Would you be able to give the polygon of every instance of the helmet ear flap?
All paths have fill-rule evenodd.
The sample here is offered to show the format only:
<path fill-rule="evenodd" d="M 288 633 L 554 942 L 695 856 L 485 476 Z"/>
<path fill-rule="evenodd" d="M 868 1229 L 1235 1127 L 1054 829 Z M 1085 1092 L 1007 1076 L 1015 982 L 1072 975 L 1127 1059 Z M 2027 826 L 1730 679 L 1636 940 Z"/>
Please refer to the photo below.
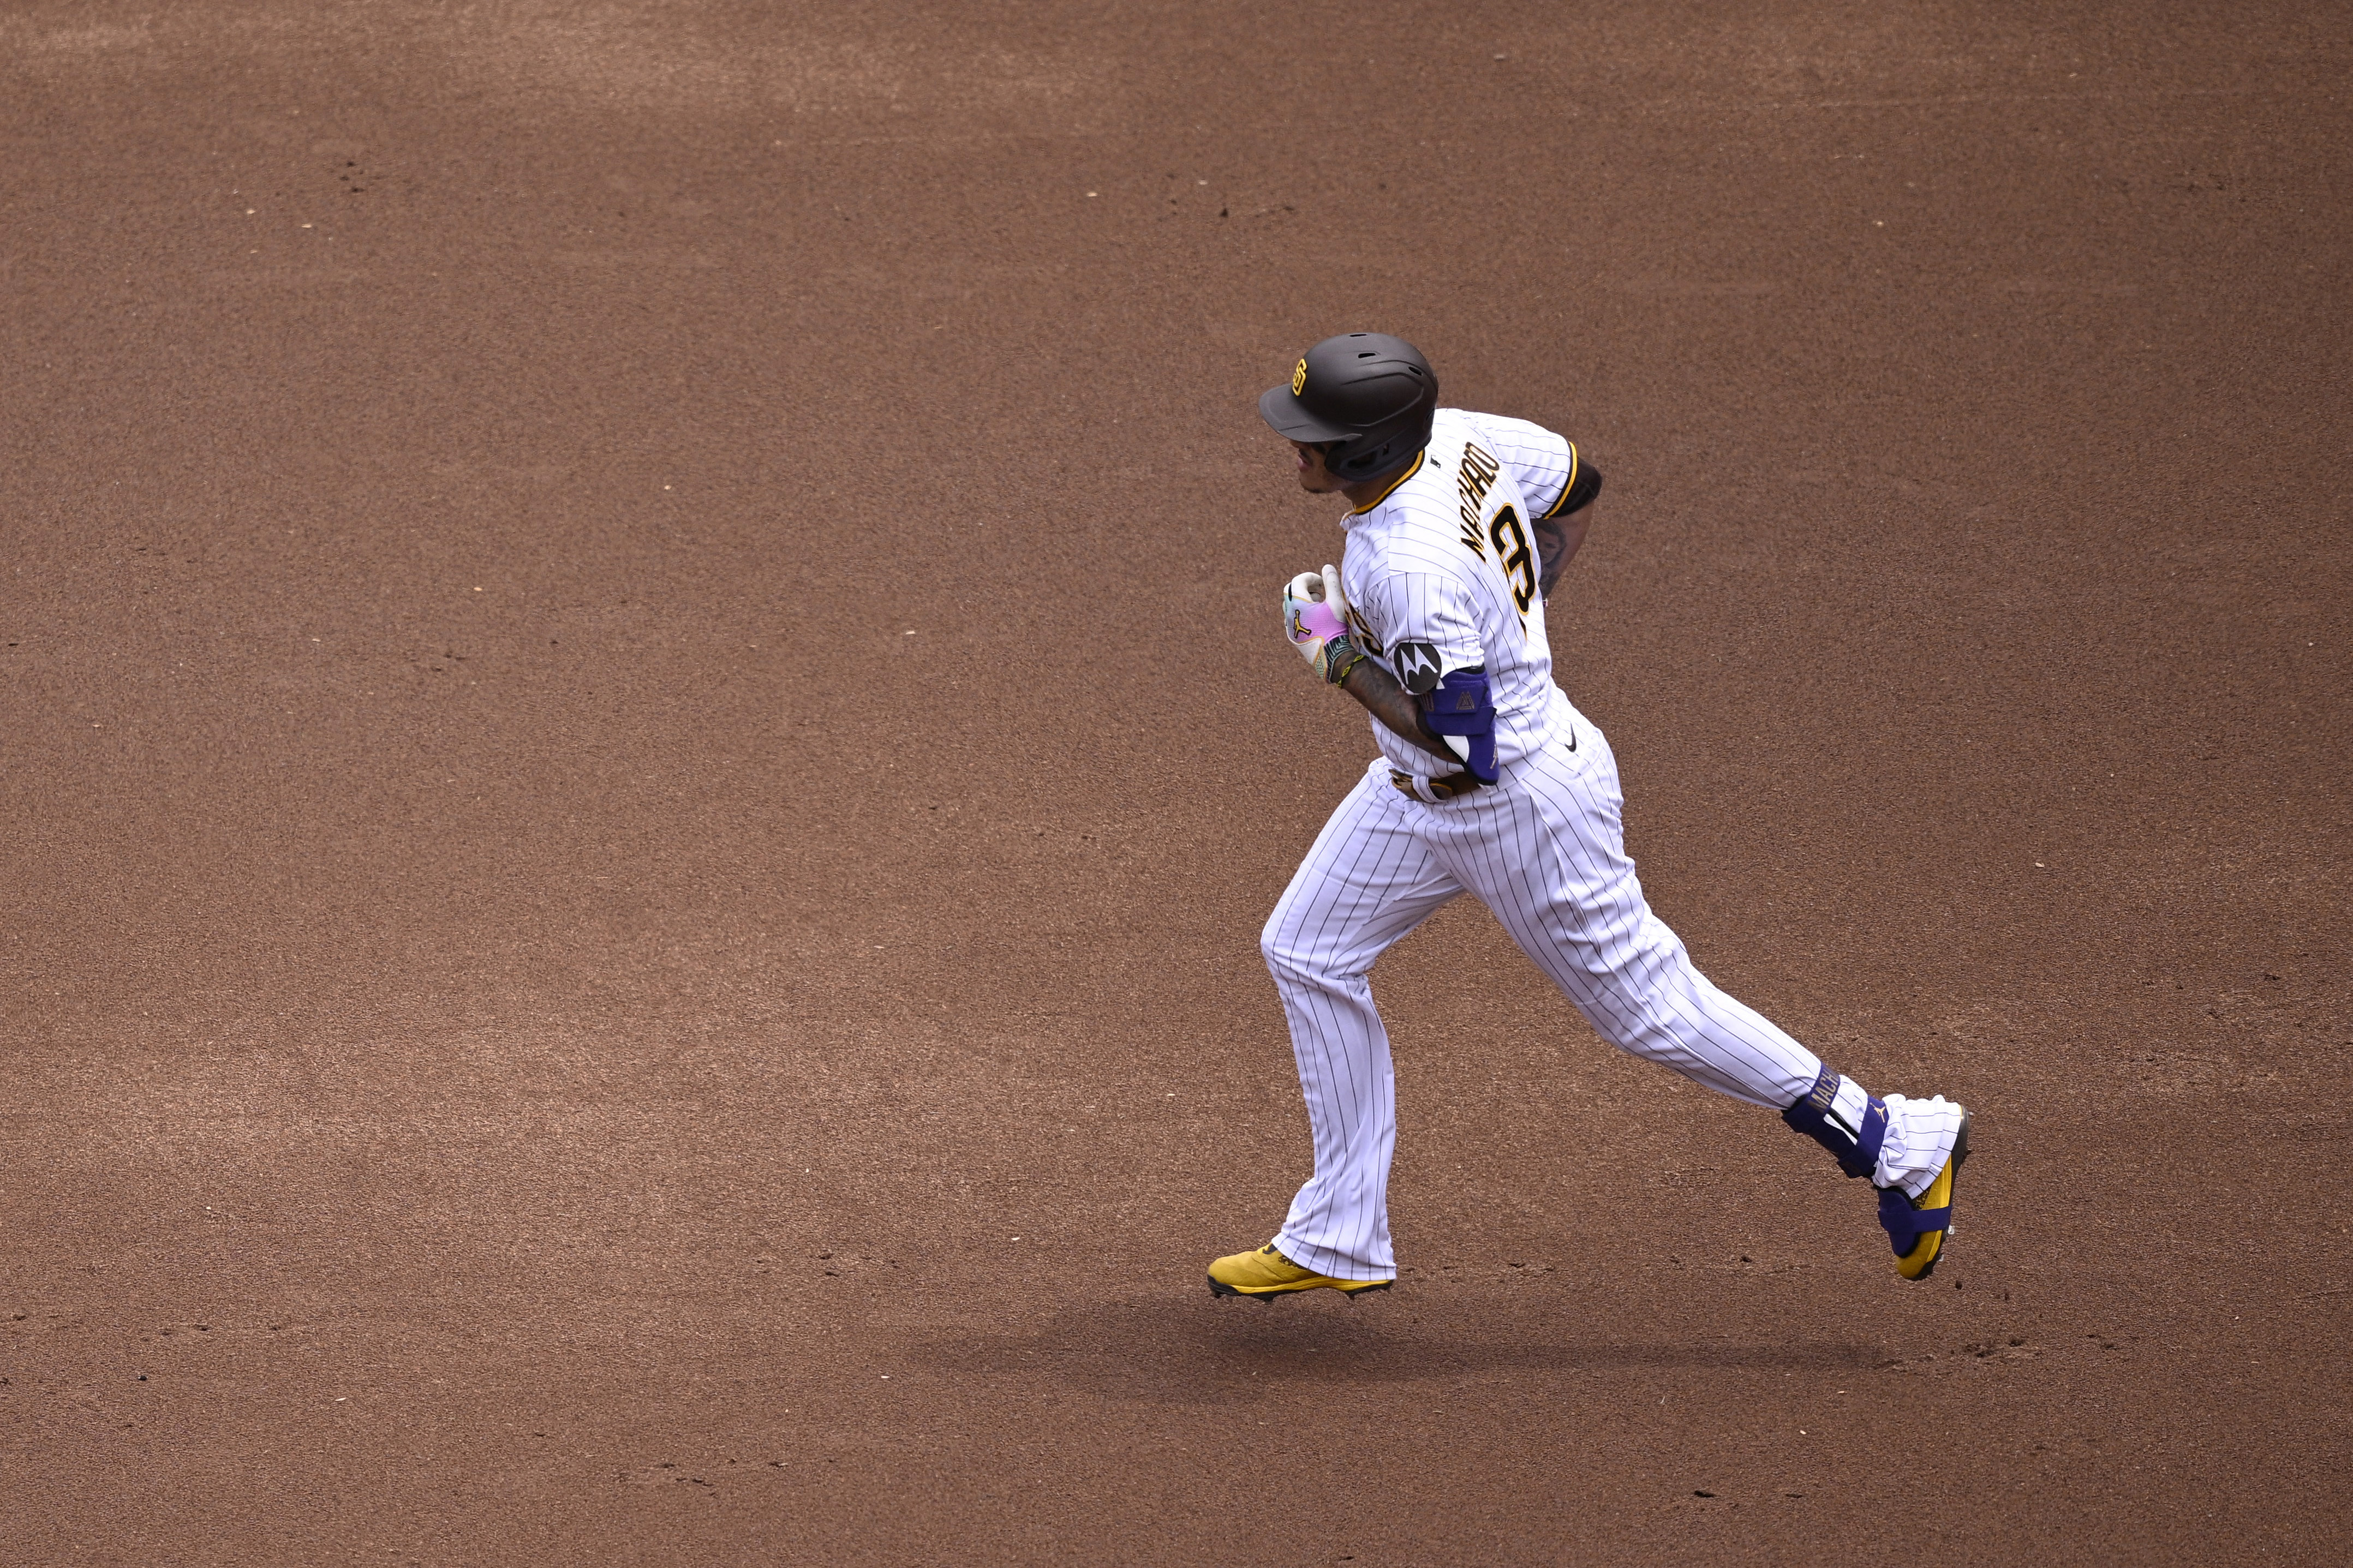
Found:
<path fill-rule="evenodd" d="M 1327 454 L 1326 466 L 1335 473 L 1353 481 L 1374 478 L 1395 466 L 1394 458 L 1403 456 L 1392 452 L 1399 442 L 1391 440 L 1371 447 L 1360 447 L 1335 464 Z M 1423 443 L 1416 443 L 1417 449 Z"/>
<path fill-rule="evenodd" d="M 1326 467 L 1351 482 L 1377 479 L 1399 466 L 1429 442 L 1437 400 L 1436 378 L 1411 346 L 1397 340 L 1395 344 L 1402 353 L 1366 353 L 1360 351 L 1356 358 L 1376 362 L 1359 368 L 1361 388 L 1389 404 L 1386 411 L 1366 406 L 1362 414 L 1370 416 L 1361 432 L 1342 444 Z"/>
<path fill-rule="evenodd" d="M 1433 395 L 1382 422 L 1378 426 L 1347 442 L 1338 444 L 1325 460 L 1331 471 L 1353 482 L 1376 479 L 1400 466 L 1428 444 L 1434 421 L 1435 400 Z"/>

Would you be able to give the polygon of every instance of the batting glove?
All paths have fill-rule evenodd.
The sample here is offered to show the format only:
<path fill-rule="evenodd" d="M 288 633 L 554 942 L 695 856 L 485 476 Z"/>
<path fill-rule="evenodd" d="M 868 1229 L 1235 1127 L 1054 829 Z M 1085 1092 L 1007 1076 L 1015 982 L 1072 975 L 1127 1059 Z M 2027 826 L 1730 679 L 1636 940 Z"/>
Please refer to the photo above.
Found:
<path fill-rule="evenodd" d="M 1337 573 L 1327 566 L 1325 574 L 1301 573 L 1284 589 L 1283 612 L 1286 635 L 1319 677 L 1332 685 L 1343 684 L 1353 666 L 1366 657 L 1346 626 L 1343 604 L 1336 594 L 1327 594 L 1326 584 L 1336 585 Z"/>

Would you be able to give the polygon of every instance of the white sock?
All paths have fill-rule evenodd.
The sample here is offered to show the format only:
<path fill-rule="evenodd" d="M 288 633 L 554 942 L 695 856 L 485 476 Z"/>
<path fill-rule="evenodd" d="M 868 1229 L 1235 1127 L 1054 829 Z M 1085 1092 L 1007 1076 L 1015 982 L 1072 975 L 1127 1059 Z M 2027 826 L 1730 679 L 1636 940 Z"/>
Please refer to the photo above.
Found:
<path fill-rule="evenodd" d="M 1901 1188 L 1908 1197 L 1918 1197 L 1943 1170 L 1957 1142 L 1963 1107 L 1940 1096 L 1920 1099 L 1891 1094 L 1884 1097 L 1889 1123 L 1872 1179 L 1876 1186 Z M 1839 1103 L 1842 1113 L 1848 1082 L 1841 1080 Z"/>

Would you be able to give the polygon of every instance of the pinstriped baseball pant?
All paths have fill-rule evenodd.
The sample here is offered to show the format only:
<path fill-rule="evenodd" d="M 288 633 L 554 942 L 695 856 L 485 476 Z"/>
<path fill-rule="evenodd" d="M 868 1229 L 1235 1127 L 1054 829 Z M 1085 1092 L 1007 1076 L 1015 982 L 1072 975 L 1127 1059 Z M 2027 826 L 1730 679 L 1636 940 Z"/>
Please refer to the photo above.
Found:
<path fill-rule="evenodd" d="M 1766 1018 L 1714 986 L 1693 964 L 1680 939 L 1651 911 L 1622 842 L 1620 786 L 1614 757 L 1600 732 L 1577 715 L 1574 751 L 1564 739 L 1512 765 L 1501 784 L 1437 805 L 1407 798 L 1389 784 L 1388 763 L 1377 762 L 1332 816 L 1266 924 L 1261 946 L 1285 1010 L 1313 1130 L 1315 1172 L 1297 1195 L 1275 1244 L 1293 1262 L 1339 1279 L 1388 1279 L 1396 1272 L 1385 1198 L 1397 1131 L 1389 1039 L 1373 1004 L 1368 973 L 1379 955 L 1465 889 L 1480 899 L 1606 1040 L 1731 1097 L 1778 1110 L 1809 1091 L 1821 1068 L 1820 1058 Z M 1902 1097 L 1890 1097 L 1891 1125 L 1880 1179 L 1923 1184 L 1942 1163 L 1935 1125 L 1912 1129 L 1918 1148 L 1906 1152 Z"/>

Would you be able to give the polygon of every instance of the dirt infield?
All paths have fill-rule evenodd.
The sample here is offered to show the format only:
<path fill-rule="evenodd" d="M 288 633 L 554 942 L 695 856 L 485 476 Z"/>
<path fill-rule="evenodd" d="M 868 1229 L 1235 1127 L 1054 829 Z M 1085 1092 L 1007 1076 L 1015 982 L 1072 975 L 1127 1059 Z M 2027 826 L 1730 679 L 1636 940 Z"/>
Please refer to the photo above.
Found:
<path fill-rule="evenodd" d="M 2348 1553 L 2348 982 L 2349 38 L 2334 6 L 1108 5 L 789 6 L 650 1 L 155 5 L 27 1 L 0 16 L 0 283 L 5 289 L 0 979 L 0 1561 L 28 1563 L 2339 1563 Z M 1593 535 L 1552 604 L 1561 680 L 1616 744 L 1647 887 L 1712 976 L 1875 1087 L 1964 1098 L 1978 1115 L 1955 1250 L 1926 1288 L 1895 1280 L 1866 1194 L 1776 1122 L 1609 1051 L 1472 905 L 1450 908 L 1380 971 L 1399 1061 L 1398 1289 L 1366 1301 L 1213 1302 L 1201 1264 L 1270 1234 L 1306 1167 L 1307 1135 L 1258 926 L 1370 742 L 1279 639 L 1275 586 L 1334 554 L 1335 506 L 1299 495 L 1251 401 L 1315 337 L 1369 326 L 1420 343 L 1455 403 L 1540 419 L 1573 436 L 1609 476 Z"/>

